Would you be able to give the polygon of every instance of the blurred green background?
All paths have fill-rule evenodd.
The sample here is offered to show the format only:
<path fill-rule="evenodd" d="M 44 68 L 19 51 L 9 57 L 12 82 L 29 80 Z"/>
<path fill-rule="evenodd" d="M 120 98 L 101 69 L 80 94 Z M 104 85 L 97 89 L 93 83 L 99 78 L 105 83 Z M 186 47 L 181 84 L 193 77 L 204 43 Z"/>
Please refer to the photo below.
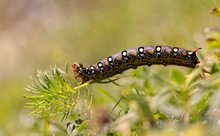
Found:
<path fill-rule="evenodd" d="M 220 1 L 202 0 L 144 0 L 108 0 L 101 1 L 97 0 L 66 0 L 62 1 L 58 0 L 2 0 L 0 3 L 0 61 L 1 68 L 0 73 L 0 87 L 1 91 L 0 100 L 1 105 L 0 120 L 0 135 L 13 135 L 14 132 L 24 134 L 31 131 L 30 124 L 35 119 L 29 115 L 31 110 L 24 108 L 26 100 L 22 97 L 25 92 L 25 88 L 27 84 L 31 84 L 30 76 L 36 73 L 37 69 L 45 70 L 49 69 L 50 65 L 54 66 L 55 64 L 63 70 L 65 62 L 71 63 L 75 61 L 81 62 L 85 65 L 90 65 L 110 55 L 125 49 L 135 47 L 142 45 L 151 45 L 162 44 L 178 46 L 193 50 L 197 44 L 192 40 L 200 39 L 197 37 L 202 37 L 205 28 L 211 26 L 220 26 L 217 20 L 216 16 L 211 16 L 210 11 L 216 4 L 220 5 Z M 155 69 L 162 71 L 165 75 L 161 75 L 165 77 L 170 67 L 163 68 L 154 65 Z"/>

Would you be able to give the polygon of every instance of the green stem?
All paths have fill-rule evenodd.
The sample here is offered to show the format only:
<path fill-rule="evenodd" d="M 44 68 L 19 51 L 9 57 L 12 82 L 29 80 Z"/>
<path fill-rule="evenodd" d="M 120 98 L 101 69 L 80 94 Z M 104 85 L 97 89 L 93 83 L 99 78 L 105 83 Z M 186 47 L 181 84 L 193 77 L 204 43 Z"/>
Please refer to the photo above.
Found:
<path fill-rule="evenodd" d="M 92 83 L 90 82 L 88 82 L 86 83 L 73 88 L 73 90 L 78 90 L 84 87 L 89 85 L 90 84 Z"/>
<path fill-rule="evenodd" d="M 47 136 L 48 133 L 49 135 L 49 124 L 48 119 L 44 119 L 44 125 L 43 132 L 43 136 Z"/>

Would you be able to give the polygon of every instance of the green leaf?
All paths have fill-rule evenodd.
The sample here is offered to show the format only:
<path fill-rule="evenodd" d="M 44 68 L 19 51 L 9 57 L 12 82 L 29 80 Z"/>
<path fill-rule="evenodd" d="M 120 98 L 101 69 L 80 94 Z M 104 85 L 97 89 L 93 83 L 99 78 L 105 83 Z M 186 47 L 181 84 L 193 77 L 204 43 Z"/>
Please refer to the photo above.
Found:
<path fill-rule="evenodd" d="M 179 84 L 181 84 L 185 82 L 185 75 L 182 71 L 175 69 L 173 71 L 172 69 L 171 76 L 172 80 Z"/>
<path fill-rule="evenodd" d="M 214 63 L 214 65 L 212 67 L 211 73 L 213 74 L 219 72 L 220 70 L 220 65 L 216 63 Z"/>
<path fill-rule="evenodd" d="M 220 8 L 215 7 L 216 8 L 214 8 L 211 10 L 211 14 L 213 14 L 220 17 Z"/>
<path fill-rule="evenodd" d="M 90 121 L 89 120 L 86 120 L 77 128 L 77 132 L 81 132 L 89 125 Z"/>

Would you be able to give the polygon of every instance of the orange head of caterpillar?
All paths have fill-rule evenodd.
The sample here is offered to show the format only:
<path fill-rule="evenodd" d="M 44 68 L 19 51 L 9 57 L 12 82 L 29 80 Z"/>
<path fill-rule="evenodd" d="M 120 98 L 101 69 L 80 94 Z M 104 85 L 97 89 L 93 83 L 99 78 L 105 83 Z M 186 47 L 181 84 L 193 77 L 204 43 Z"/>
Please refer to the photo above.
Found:
<path fill-rule="evenodd" d="M 76 78 L 81 78 L 82 80 L 80 83 L 81 84 L 86 81 L 83 80 L 84 79 L 84 75 L 83 66 L 81 63 L 75 62 L 72 64 L 72 68 L 74 72 Z"/>
<path fill-rule="evenodd" d="M 72 68 L 75 74 L 75 77 L 80 77 L 84 75 L 83 70 L 82 71 L 83 65 L 81 63 L 75 62 L 72 64 Z"/>

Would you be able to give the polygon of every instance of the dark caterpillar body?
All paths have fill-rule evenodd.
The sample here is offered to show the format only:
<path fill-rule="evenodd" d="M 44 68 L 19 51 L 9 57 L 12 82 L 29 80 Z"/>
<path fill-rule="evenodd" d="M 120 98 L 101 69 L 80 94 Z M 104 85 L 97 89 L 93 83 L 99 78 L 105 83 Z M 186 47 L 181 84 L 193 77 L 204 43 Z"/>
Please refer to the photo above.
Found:
<path fill-rule="evenodd" d="M 145 65 L 151 66 L 152 65 L 165 65 L 163 66 L 171 65 L 186 66 L 184 67 L 194 68 L 199 62 L 199 61 L 196 55 L 196 51 L 202 48 L 197 48 L 193 51 L 192 51 L 177 47 L 165 46 L 140 46 L 142 47 L 128 49 L 110 56 L 107 58 L 102 60 L 96 64 L 86 67 L 84 67 L 81 63 L 75 62 L 73 63 L 72 67 L 76 78 L 81 78 L 81 80 L 80 84 L 82 84 L 90 80 L 95 80 L 93 81 L 105 79 L 121 73 L 128 69 L 132 68 L 134 69 L 138 67 L 138 66 Z"/>

